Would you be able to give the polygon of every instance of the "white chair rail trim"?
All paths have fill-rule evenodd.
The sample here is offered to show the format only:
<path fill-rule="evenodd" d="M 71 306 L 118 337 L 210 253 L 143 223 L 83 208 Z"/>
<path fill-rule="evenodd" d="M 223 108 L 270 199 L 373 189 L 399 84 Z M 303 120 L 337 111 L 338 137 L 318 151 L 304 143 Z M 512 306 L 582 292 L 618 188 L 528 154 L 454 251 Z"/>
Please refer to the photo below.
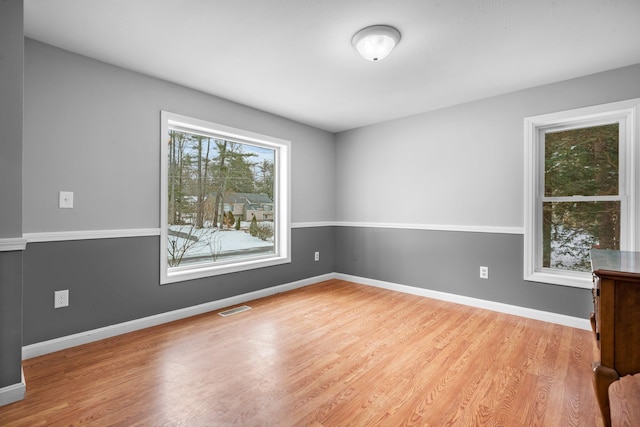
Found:
<path fill-rule="evenodd" d="M 41 232 L 25 233 L 21 239 L 0 239 L 0 250 L 24 250 L 27 243 L 99 239 L 135 237 L 160 236 L 160 228 L 141 228 L 139 229 L 97 230 L 63 231 L 55 232 Z M 291 229 L 323 227 L 343 227 L 376 228 L 421 230 L 467 232 L 502 234 L 524 234 L 524 227 L 509 227 L 462 225 L 420 224 L 398 223 L 359 222 L 331 221 L 318 221 L 316 222 L 300 222 L 291 224 Z"/>
<path fill-rule="evenodd" d="M 24 237 L 28 243 L 45 242 L 80 240 L 135 237 L 160 236 L 160 228 L 144 228 L 142 229 L 99 230 L 70 231 L 54 232 L 25 233 Z"/>
<path fill-rule="evenodd" d="M 27 239 L 23 237 L 21 238 L 0 238 L 0 252 L 7 251 L 21 251 L 26 249 Z"/>

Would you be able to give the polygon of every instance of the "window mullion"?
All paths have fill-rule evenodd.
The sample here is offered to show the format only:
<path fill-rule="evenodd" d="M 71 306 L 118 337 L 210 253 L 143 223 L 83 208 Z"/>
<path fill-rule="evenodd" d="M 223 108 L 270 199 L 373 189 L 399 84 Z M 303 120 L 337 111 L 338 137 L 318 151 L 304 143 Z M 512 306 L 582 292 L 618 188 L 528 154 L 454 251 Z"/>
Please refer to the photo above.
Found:
<path fill-rule="evenodd" d="M 566 196 L 540 197 L 539 199 L 541 203 L 548 202 L 587 202 L 610 201 L 621 201 L 626 197 L 619 195 L 593 196 L 586 196 L 576 195 L 574 196 Z"/>

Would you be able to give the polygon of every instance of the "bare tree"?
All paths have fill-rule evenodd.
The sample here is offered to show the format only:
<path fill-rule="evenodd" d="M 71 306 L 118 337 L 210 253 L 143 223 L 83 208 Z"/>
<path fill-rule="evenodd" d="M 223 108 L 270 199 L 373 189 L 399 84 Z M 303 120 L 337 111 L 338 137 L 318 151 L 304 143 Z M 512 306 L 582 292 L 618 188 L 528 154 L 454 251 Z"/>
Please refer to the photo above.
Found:
<path fill-rule="evenodd" d="M 185 195 L 184 181 L 185 173 L 185 159 L 185 151 L 188 139 L 187 134 L 171 130 L 169 133 L 169 155 L 168 176 L 169 180 L 168 197 L 168 219 L 171 224 L 179 224 L 183 222 L 182 214 L 186 203 L 184 199 Z"/>
<path fill-rule="evenodd" d="M 193 224 L 187 227 L 183 227 L 178 230 L 173 229 L 169 229 L 168 238 L 168 265 L 171 267 L 179 266 L 182 262 L 190 258 L 198 258 L 206 256 L 201 253 L 204 248 L 209 248 L 208 255 L 205 255 L 216 261 L 221 251 L 221 244 L 217 237 L 217 231 L 208 229 L 196 228 Z"/>

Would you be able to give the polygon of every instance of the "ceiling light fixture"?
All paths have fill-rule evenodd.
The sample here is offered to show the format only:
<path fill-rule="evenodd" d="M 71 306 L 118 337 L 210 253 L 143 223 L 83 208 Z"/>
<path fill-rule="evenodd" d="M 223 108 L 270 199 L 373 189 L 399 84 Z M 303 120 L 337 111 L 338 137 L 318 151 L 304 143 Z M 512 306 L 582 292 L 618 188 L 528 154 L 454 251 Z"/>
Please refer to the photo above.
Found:
<path fill-rule="evenodd" d="M 400 34 L 398 30 L 392 27 L 384 25 L 377 25 L 366 27 L 355 34 L 352 39 L 352 44 L 362 57 L 373 62 L 381 60 L 388 56 L 400 40 Z"/>

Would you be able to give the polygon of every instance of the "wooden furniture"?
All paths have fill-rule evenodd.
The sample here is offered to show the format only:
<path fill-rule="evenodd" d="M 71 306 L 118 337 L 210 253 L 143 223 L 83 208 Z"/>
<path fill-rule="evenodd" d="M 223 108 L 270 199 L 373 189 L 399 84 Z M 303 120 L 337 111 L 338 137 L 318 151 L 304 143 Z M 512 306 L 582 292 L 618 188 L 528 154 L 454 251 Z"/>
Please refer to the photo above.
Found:
<path fill-rule="evenodd" d="M 636 426 L 640 425 L 640 405 L 637 404 L 640 402 L 640 374 L 621 377 L 619 381 L 612 382 L 609 392 L 611 407 L 611 414 L 614 425 L 627 426 Z"/>
<path fill-rule="evenodd" d="M 593 364 L 593 381 L 597 400 L 599 404 L 605 426 L 611 426 L 609 391 L 609 386 L 623 376 L 640 373 L 640 252 L 633 252 L 606 250 L 591 250 L 591 259 L 594 282 L 593 294 L 594 300 L 594 311 L 591 316 L 591 322 L 597 341 L 600 360 Z"/>

